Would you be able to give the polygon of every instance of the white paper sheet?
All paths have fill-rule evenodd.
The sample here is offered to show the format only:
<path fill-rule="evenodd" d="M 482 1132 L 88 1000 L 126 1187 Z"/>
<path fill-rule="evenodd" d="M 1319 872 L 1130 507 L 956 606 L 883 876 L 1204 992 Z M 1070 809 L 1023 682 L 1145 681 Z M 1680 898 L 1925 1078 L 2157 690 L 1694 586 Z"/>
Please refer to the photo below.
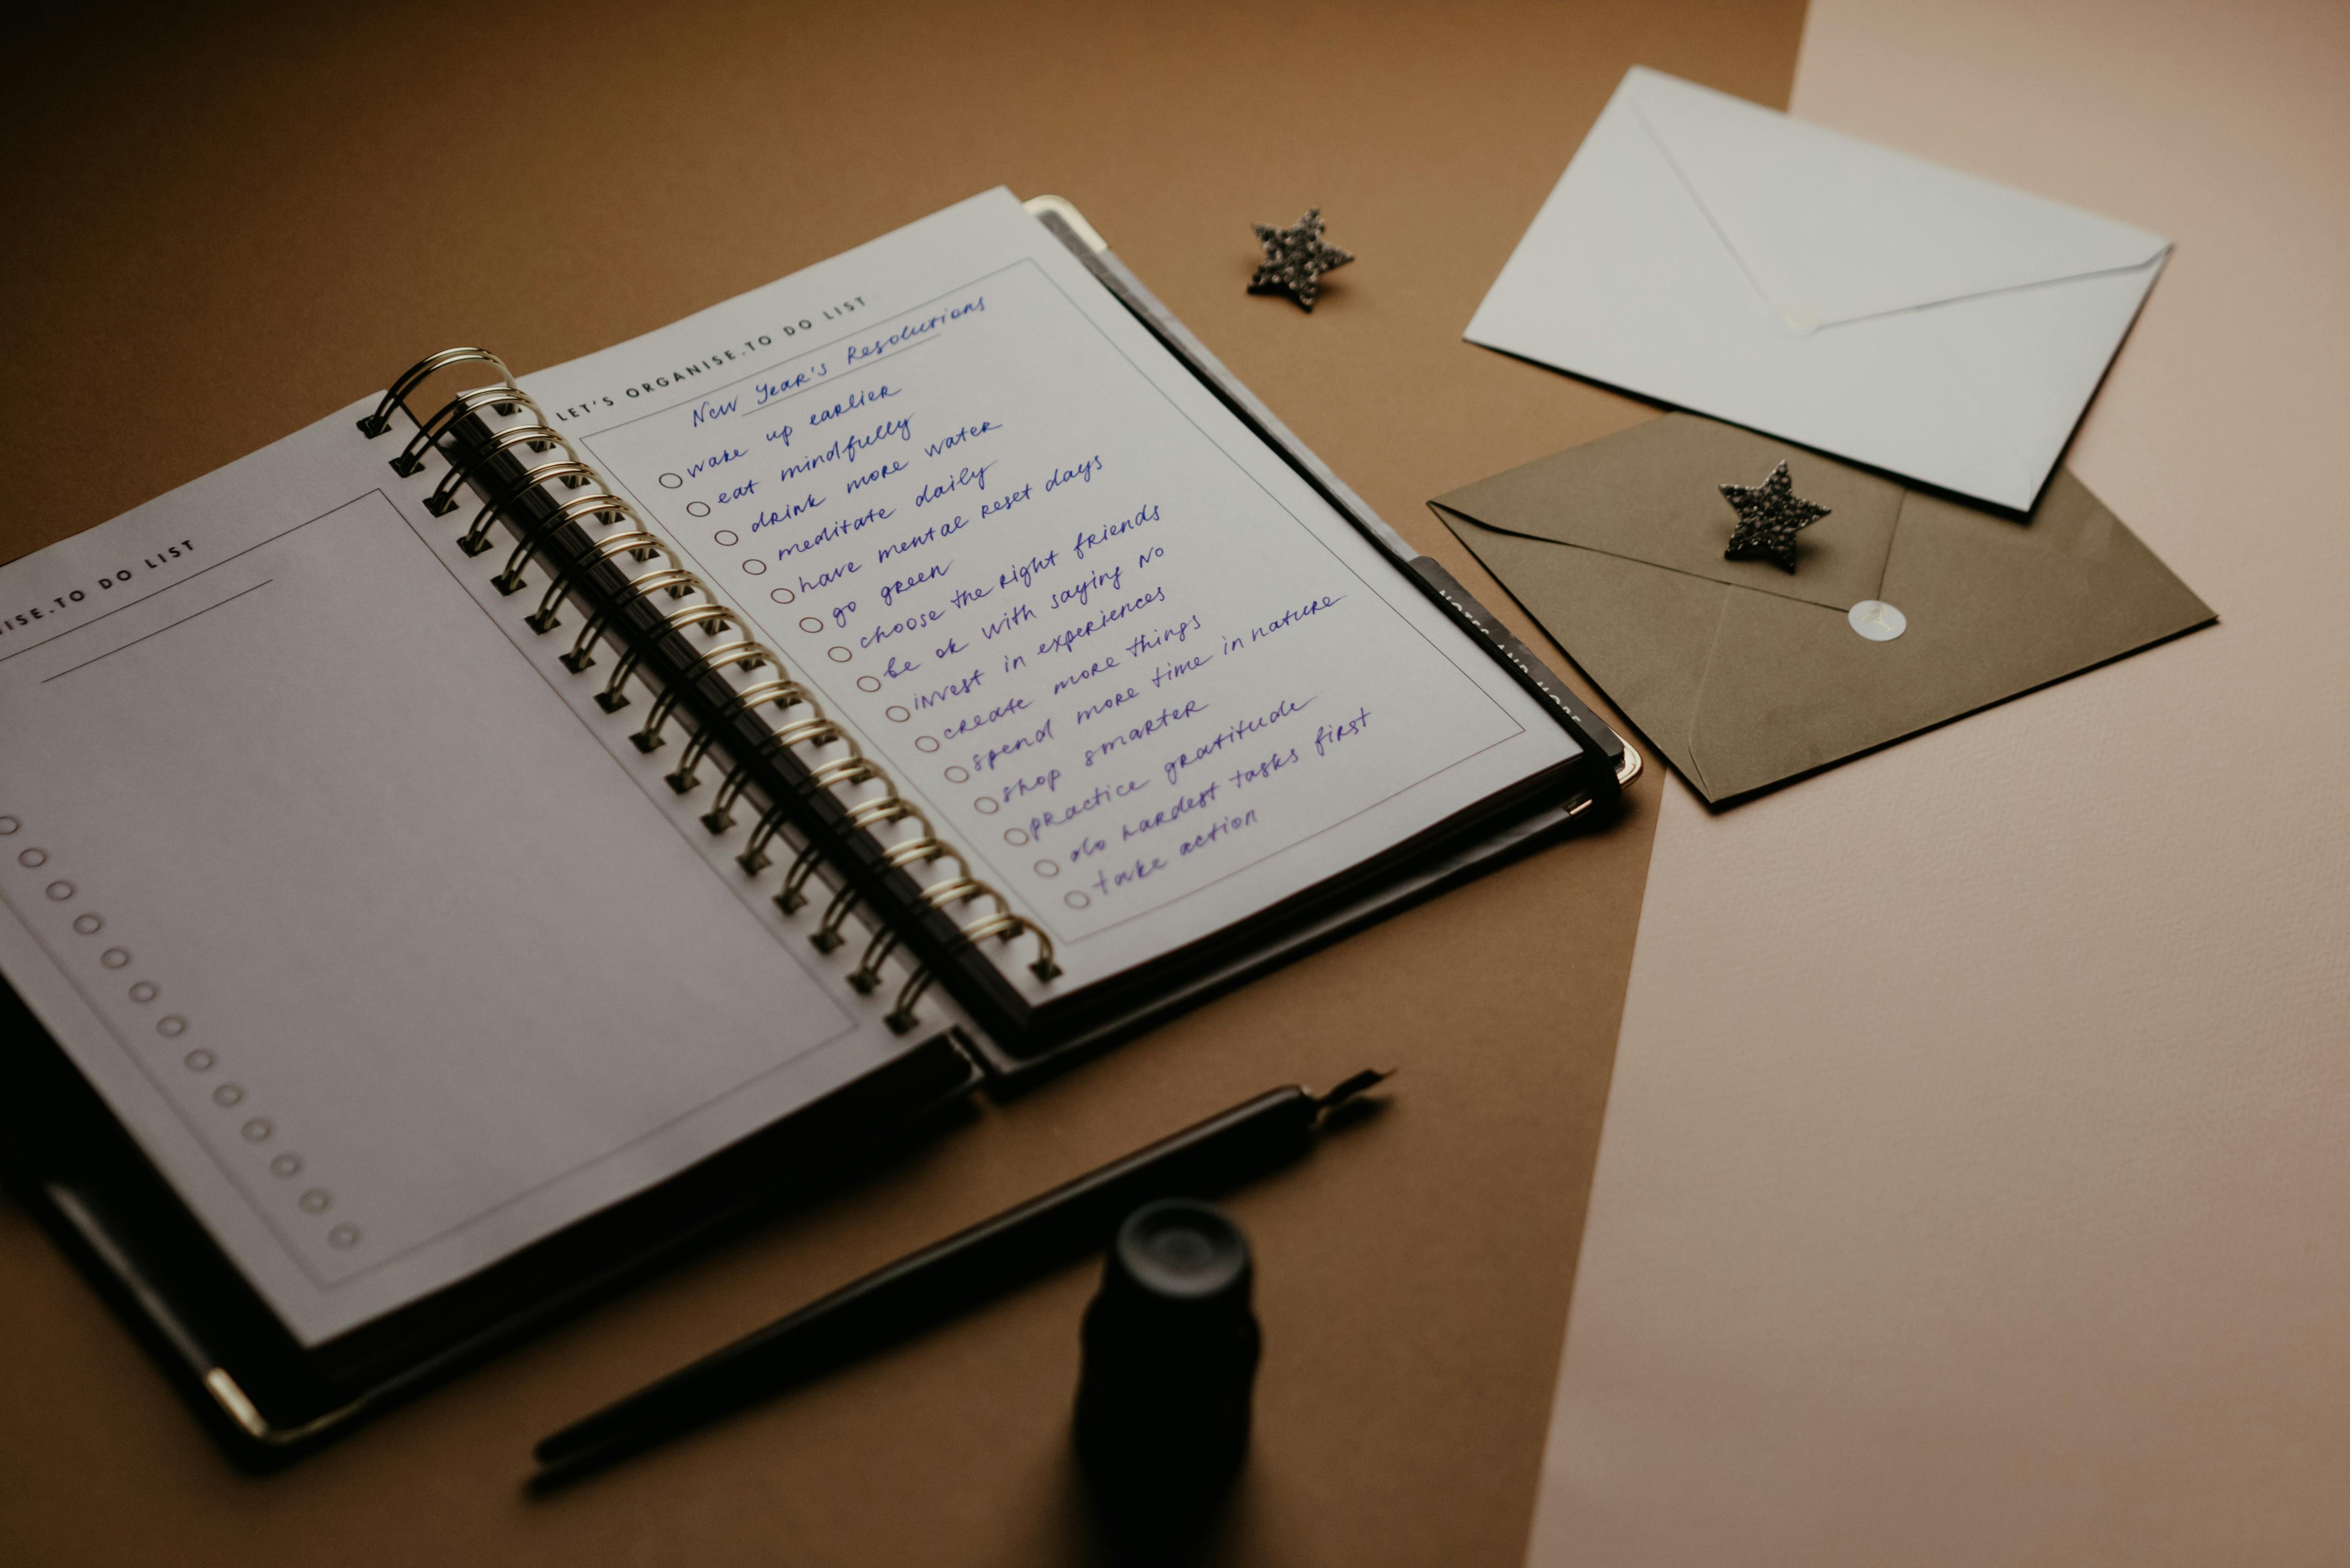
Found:
<path fill-rule="evenodd" d="M 494 566 L 455 551 L 456 526 L 416 504 L 438 472 L 402 482 L 386 465 L 395 441 L 360 438 L 353 408 L 108 524 L 0 570 L 0 966 L 247 1276 L 301 1339 L 315 1343 L 457 1278 L 707 1155 L 906 1048 L 795 927 L 741 888 L 704 832 L 588 700 L 589 676 L 558 682 L 557 638 L 521 651 L 506 633 L 527 607 L 481 586 Z"/>
<path fill-rule="evenodd" d="M 983 878 L 1050 931 L 1067 973 L 1038 995 L 1066 992 L 1205 935 L 1335 873 L 1573 753 L 1575 743 L 1367 542 L 1188 374 L 1007 192 L 997 190 L 643 338 L 523 379 L 559 430 L 756 624 L 795 679 L 813 686 Z"/>

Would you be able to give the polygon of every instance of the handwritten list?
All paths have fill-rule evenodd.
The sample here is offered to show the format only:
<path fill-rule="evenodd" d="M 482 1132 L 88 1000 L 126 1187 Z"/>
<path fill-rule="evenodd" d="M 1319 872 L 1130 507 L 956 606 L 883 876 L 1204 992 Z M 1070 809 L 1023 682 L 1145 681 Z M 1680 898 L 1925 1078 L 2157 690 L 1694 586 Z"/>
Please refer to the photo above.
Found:
<path fill-rule="evenodd" d="M 1120 341 L 1081 275 L 1074 291 L 1045 257 L 1029 254 L 883 316 L 872 288 L 841 297 L 792 345 L 745 339 L 737 355 L 784 354 L 745 370 L 725 355 L 649 389 L 664 406 L 619 415 L 584 439 L 590 461 L 633 498 L 891 775 L 994 885 L 1081 958 L 1094 937 L 1180 909 L 1108 959 L 1127 962 L 1321 878 L 1359 857 L 1369 817 L 1469 760 L 1548 730 L 1344 520 L 1287 471 L 1266 472 L 1263 449 L 1148 340 Z M 1493 782 L 1464 778 L 1447 796 L 1471 801 Z M 1554 760 L 1570 748 L 1554 731 L 1539 740 Z"/>

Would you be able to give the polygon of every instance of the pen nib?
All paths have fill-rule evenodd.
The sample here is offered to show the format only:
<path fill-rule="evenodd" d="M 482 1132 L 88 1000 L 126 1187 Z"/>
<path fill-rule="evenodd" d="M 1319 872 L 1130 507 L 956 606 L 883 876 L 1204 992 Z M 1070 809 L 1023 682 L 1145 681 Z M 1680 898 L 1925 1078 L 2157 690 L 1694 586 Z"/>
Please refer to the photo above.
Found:
<path fill-rule="evenodd" d="M 1365 1070 L 1344 1080 L 1316 1100 L 1315 1104 L 1320 1111 L 1326 1112 L 1350 1100 L 1393 1075 L 1393 1070 Z"/>

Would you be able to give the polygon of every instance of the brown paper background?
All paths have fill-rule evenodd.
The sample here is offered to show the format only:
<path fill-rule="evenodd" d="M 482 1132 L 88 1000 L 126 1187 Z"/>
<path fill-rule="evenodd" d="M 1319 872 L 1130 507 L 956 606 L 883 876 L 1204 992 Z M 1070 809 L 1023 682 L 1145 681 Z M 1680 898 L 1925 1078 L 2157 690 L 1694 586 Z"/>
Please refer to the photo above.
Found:
<path fill-rule="evenodd" d="M 1775 105 L 1788 90 L 1801 6 L 1685 4 L 1508 6 L 459 7 L 241 8 L 216 21 L 116 14 L 16 35 L 6 58 L 9 363 L 0 381 L 0 554 L 14 556 L 99 522 L 374 389 L 426 350 L 480 340 L 525 370 L 599 348 L 756 286 L 993 183 L 1072 198 L 1171 307 L 1380 511 L 1530 638 L 1538 636 L 1420 504 L 1424 497 L 1648 416 L 1643 406 L 1461 343 L 1459 330 L 1625 67 L 1638 60 Z M 1513 1564 L 1521 1556 L 1662 771 L 1652 769 L 1613 832 L 1551 851 L 1343 943 L 982 1117 L 866 1189 L 741 1241 L 397 1412 L 274 1479 L 234 1474 L 22 1211 L 0 1206 L 0 1556 L 14 1563 L 1055 1563 L 1086 1555 L 1065 1444 L 1087 1271 L 1074 1270 L 896 1353 L 545 1502 L 519 1494 L 527 1444 L 555 1425 L 907 1248 L 1277 1081 L 1326 1083 L 1368 1062 L 1402 1068 L 1389 1111 L 1232 1202 L 1258 1246 L 1265 1355 L 1254 1452 L 1224 1538 L 1231 1562 Z M 1256 220 L 1286 223 L 1316 202 L 1358 263 L 1332 278 L 1316 313 L 1243 293 Z"/>

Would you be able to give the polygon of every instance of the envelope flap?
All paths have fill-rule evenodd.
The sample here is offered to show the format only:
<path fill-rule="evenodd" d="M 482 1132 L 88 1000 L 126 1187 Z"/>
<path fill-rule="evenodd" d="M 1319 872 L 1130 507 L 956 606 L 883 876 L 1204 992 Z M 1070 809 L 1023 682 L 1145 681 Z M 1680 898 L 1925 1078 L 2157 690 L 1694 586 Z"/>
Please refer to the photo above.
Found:
<path fill-rule="evenodd" d="M 2155 234 L 1842 135 L 1679 78 L 1636 67 L 1620 89 L 1772 309 L 1791 332 L 1991 292 L 2144 265 L 2168 248 Z"/>
<path fill-rule="evenodd" d="M 1437 498 L 1437 505 L 1488 527 L 1594 551 L 1840 611 L 1877 596 L 1904 494 L 1903 486 L 1787 443 L 1694 416 L 1671 413 L 1603 440 L 1546 457 Z M 1797 570 L 1792 575 L 1767 562 L 1722 559 L 1737 516 L 1718 487 L 1759 484 L 1784 460 L 1797 495 L 1829 508 L 1831 514 L 1797 535 Z"/>
<path fill-rule="evenodd" d="M 1842 618 L 1736 594 L 1728 597 L 1695 713 L 1686 719 L 1690 763 L 1712 800 L 1731 797 L 1976 711 L 2213 620 L 2213 612 L 2069 472 L 2060 470 L 2028 526 L 1923 492 L 1906 496 L 1883 597 L 1904 610 L 1908 628 L 1898 639 L 1877 643 L 1854 636 Z"/>

